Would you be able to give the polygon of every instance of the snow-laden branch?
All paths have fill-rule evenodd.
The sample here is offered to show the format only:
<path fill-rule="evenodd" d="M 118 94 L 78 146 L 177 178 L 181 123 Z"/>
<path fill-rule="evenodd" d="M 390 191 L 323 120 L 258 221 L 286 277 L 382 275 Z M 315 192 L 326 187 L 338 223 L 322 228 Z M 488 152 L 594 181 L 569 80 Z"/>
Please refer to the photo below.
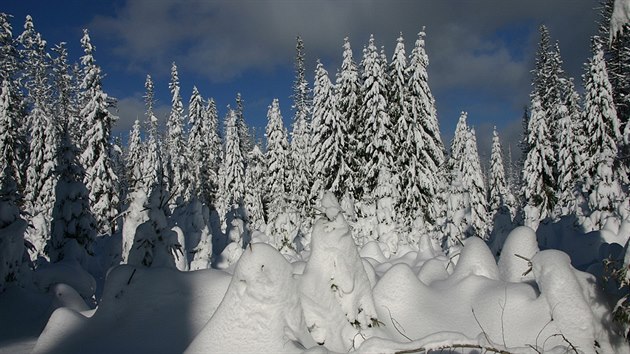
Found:
<path fill-rule="evenodd" d="M 615 0 L 613 12 L 610 22 L 610 42 L 612 42 L 617 35 L 623 33 L 624 25 L 629 24 L 630 22 L 630 0 Z"/>

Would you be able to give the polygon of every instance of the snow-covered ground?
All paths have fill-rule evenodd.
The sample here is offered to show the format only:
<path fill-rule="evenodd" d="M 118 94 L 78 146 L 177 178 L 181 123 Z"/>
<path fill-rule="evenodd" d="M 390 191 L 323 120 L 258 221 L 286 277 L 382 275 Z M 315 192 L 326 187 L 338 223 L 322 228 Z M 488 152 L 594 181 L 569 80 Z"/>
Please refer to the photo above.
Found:
<path fill-rule="evenodd" d="M 427 349 L 458 348 L 457 352 L 484 352 L 484 348 L 518 352 L 545 352 L 630 353 L 627 342 L 616 333 L 619 329 L 612 319 L 609 300 L 601 290 L 596 277 L 573 267 L 571 255 L 555 249 L 539 250 L 542 232 L 550 232 L 551 227 L 542 227 L 537 236 L 529 227 L 518 227 L 509 234 L 497 261 L 483 239 L 468 238 L 458 253 L 447 257 L 435 247 L 428 236 L 422 236 L 417 248 L 405 246 L 387 259 L 381 250 L 390 248 L 373 241 L 358 249 L 353 240 L 350 227 L 337 201 L 328 193 L 322 202 L 322 214 L 313 227 L 310 250 L 302 260 L 285 256 L 268 244 L 252 243 L 246 247 L 237 263 L 226 271 L 207 269 L 185 272 L 168 268 L 121 265 L 109 269 L 102 294 L 94 308 L 82 298 L 96 280 L 78 271 L 79 267 L 62 263 L 35 273 L 37 287 L 11 287 L 0 295 L 0 353 L 115 353 L 300 352 L 413 352 Z M 582 268 L 588 257 L 576 245 L 593 247 L 595 235 L 574 233 L 572 248 Z M 602 252 L 622 247 L 598 236 L 596 244 Z M 598 261 L 594 259 L 588 267 L 592 270 Z M 556 235 L 568 236 L 556 230 Z"/>

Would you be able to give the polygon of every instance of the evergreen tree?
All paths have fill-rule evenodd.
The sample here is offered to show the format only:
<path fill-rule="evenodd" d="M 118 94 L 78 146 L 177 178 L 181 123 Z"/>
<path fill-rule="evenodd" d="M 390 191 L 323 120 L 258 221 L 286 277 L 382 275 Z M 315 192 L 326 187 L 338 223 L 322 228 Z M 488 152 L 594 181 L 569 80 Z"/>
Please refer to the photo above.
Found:
<path fill-rule="evenodd" d="M 342 123 L 339 113 L 333 86 L 322 64 L 318 62 L 315 76 L 313 110 L 313 136 L 311 142 L 311 158 L 314 174 L 314 181 L 311 191 L 311 201 L 320 200 L 324 191 L 331 191 L 339 199 L 346 193 L 350 172 L 346 158 L 343 154 L 344 148 L 346 127 Z"/>
<path fill-rule="evenodd" d="M 167 157 L 168 165 L 168 184 L 170 191 L 176 199 L 174 201 L 177 205 L 185 200 L 186 191 L 188 187 L 188 181 L 186 157 L 186 146 L 184 143 L 184 110 L 182 102 L 177 66 L 173 63 L 171 69 L 171 79 L 169 85 L 172 99 L 171 100 L 172 108 L 167 122 L 168 138 L 168 152 Z"/>
<path fill-rule="evenodd" d="M 558 148 L 557 155 L 557 181 L 556 196 L 557 202 L 555 206 L 554 213 L 556 217 L 573 214 L 577 213 L 577 202 L 575 197 L 577 173 L 577 165 L 579 161 L 580 150 L 582 149 L 579 135 L 581 130 L 576 124 L 581 121 L 580 113 L 577 106 L 577 94 L 573 88 L 571 81 L 568 91 L 567 105 L 560 105 L 556 114 L 560 119 L 557 123 Z"/>
<path fill-rule="evenodd" d="M 296 209 L 304 222 L 311 210 L 309 197 L 311 186 L 313 181 L 310 156 L 311 154 L 311 124 L 309 120 L 311 113 L 310 91 L 306 77 L 304 46 L 302 39 L 298 35 L 297 39 L 295 65 L 295 80 L 293 84 L 293 99 L 294 103 L 292 107 L 294 111 L 293 125 L 291 134 L 290 155 L 291 168 L 289 172 L 290 190 L 292 209 Z"/>
<path fill-rule="evenodd" d="M 75 260 L 87 268 L 88 265 L 87 255 L 93 255 L 93 245 L 96 235 L 96 222 L 90 210 L 89 199 L 89 193 L 83 181 L 84 171 L 78 160 L 78 149 L 71 141 L 70 132 L 66 129 L 61 137 L 60 160 L 58 169 L 59 179 L 56 185 L 56 198 L 52 214 L 51 238 L 49 239 L 45 250 L 51 261 L 56 262 L 63 260 Z"/>
<path fill-rule="evenodd" d="M 251 151 L 253 147 L 253 138 L 250 133 L 249 127 L 245 121 L 244 116 L 243 100 L 240 93 L 237 93 L 236 102 L 236 107 L 235 111 L 237 119 L 236 123 L 238 132 L 240 145 L 240 149 L 243 154 L 245 165 L 246 168 L 248 161 L 246 156 L 247 152 Z"/>
<path fill-rule="evenodd" d="M 20 70 L 22 66 L 21 56 L 17 46 L 17 42 L 13 37 L 13 30 L 9 20 L 13 16 L 0 12 L 0 81 L 8 80 L 8 86 L 10 90 L 9 97 L 8 114 L 12 116 L 16 123 L 18 128 L 14 141 L 16 164 L 19 168 L 12 172 L 17 173 L 14 178 L 18 186 L 19 191 L 23 193 L 26 178 L 25 173 L 29 150 L 29 144 L 27 140 L 29 129 L 26 118 L 23 93 L 21 89 L 22 85 L 20 78 Z"/>
<path fill-rule="evenodd" d="M 420 193 L 415 192 L 409 195 L 409 200 L 417 200 L 419 215 L 411 215 L 415 217 L 419 216 L 430 224 L 438 224 L 438 218 L 444 215 L 446 202 L 442 196 L 446 190 L 448 176 L 444 168 L 446 162 L 444 148 L 439 128 L 434 97 L 429 87 L 427 69 L 429 62 L 425 49 L 425 33 L 423 29 L 419 34 L 409 58 L 409 65 L 407 69 L 408 84 L 408 109 L 410 120 L 407 142 L 412 141 L 415 148 L 410 149 L 415 155 L 409 156 L 409 161 L 417 159 L 415 177 L 406 180 L 413 182 L 409 186 L 415 185 L 414 189 L 419 188 Z M 401 132 L 403 127 L 399 126 L 397 130 Z M 398 165 L 403 166 L 401 161 Z"/>
<path fill-rule="evenodd" d="M 238 119 L 235 111 L 229 108 L 225 121 L 225 144 L 224 157 L 222 163 L 222 168 L 224 172 L 222 177 L 220 189 L 222 211 L 230 210 L 233 204 L 240 204 L 243 200 L 245 189 L 245 160 L 241 151 L 238 128 L 237 123 Z"/>
<path fill-rule="evenodd" d="M 4 291 L 10 284 L 14 283 L 19 279 L 25 247 L 24 235 L 28 224 L 20 215 L 19 205 L 22 197 L 18 189 L 19 166 L 18 155 L 15 142 L 18 135 L 17 118 L 13 109 L 11 99 L 11 81 L 7 78 L 3 78 L 0 97 L 0 211 L 0 256 L 0 292 Z"/>
<path fill-rule="evenodd" d="M 201 184 L 201 193 L 209 205 L 213 205 L 216 201 L 216 196 L 218 188 L 218 171 L 221 158 L 220 157 L 222 145 L 221 139 L 219 135 L 218 120 L 218 115 L 216 105 L 214 99 L 210 98 L 208 101 L 205 112 L 206 122 L 204 132 L 204 144 L 207 148 L 204 151 L 204 162 L 202 165 L 202 171 L 203 180 Z"/>
<path fill-rule="evenodd" d="M 336 80 L 337 104 L 342 123 L 341 124 L 346 127 L 346 134 L 343 154 L 349 163 L 350 177 L 348 180 L 347 190 L 350 196 L 357 196 L 357 182 L 359 178 L 359 171 L 361 164 L 357 157 L 358 149 L 359 119 L 359 112 L 362 105 L 361 86 L 360 78 L 357 66 L 353 59 L 353 55 L 350 43 L 347 37 L 344 40 L 343 60 L 341 66 L 341 70 L 338 74 Z"/>
<path fill-rule="evenodd" d="M 545 117 L 545 113 L 541 105 L 540 99 L 535 93 L 532 99 L 531 114 L 528 127 L 528 143 L 530 149 L 525 160 L 522 179 L 523 183 L 521 191 L 521 198 L 524 205 L 524 219 L 525 225 L 537 229 L 540 221 L 549 216 L 555 204 L 554 184 L 552 168 L 555 162 L 550 136 L 551 133 L 548 127 Z"/>
<path fill-rule="evenodd" d="M 143 187 L 142 179 L 145 177 L 142 170 L 142 160 L 146 157 L 141 140 L 140 121 L 136 119 L 129 135 L 128 145 L 126 157 L 126 168 L 127 178 L 129 185 L 129 190 L 133 191 Z"/>
<path fill-rule="evenodd" d="M 453 139 L 451 143 L 450 150 L 450 154 L 448 162 L 448 169 L 450 172 L 455 171 L 462 171 L 461 164 L 465 153 L 466 143 L 466 135 L 468 131 L 467 120 L 467 112 L 461 112 L 458 122 L 456 126 Z M 453 179 L 451 177 L 451 182 Z"/>
<path fill-rule="evenodd" d="M 264 192 L 260 181 L 262 181 L 266 175 L 265 167 L 266 167 L 265 157 L 258 146 L 256 144 L 253 149 L 249 153 L 248 159 L 249 163 L 245 173 L 245 186 L 244 207 L 249 221 L 252 228 L 256 230 L 262 230 L 265 223 L 265 214 L 263 202 L 263 198 Z"/>
<path fill-rule="evenodd" d="M 267 172 L 265 193 L 268 197 L 267 220 L 271 222 L 281 213 L 286 210 L 287 204 L 287 170 L 288 150 L 287 133 L 284 127 L 279 105 L 278 99 L 274 99 L 267 113 L 268 122 L 266 128 L 267 148 L 266 154 Z"/>
<path fill-rule="evenodd" d="M 363 73 L 362 100 L 363 104 L 360 111 L 361 127 L 359 138 L 359 152 L 357 156 L 362 163 L 360 180 L 358 182 L 361 186 L 362 193 L 358 196 L 370 196 L 377 184 L 380 171 L 387 169 L 392 170 L 394 158 L 392 135 L 392 123 L 387 110 L 388 105 L 387 98 L 387 87 L 385 74 L 381 59 L 374 42 L 375 37 L 371 36 L 363 61 Z"/>
<path fill-rule="evenodd" d="M 466 134 L 465 148 L 461 163 L 462 181 L 463 187 L 469 195 L 469 206 L 471 215 L 469 228 L 466 232 L 467 236 L 477 236 L 487 241 L 488 239 L 488 221 L 487 198 L 485 182 L 481 167 L 477 146 L 475 130 L 470 128 Z"/>
<path fill-rule="evenodd" d="M 145 144 L 146 156 L 143 160 L 142 167 L 142 189 L 147 197 L 150 193 L 151 187 L 158 177 L 158 173 L 163 167 L 157 165 L 162 163 L 161 158 L 159 162 L 158 159 L 157 152 L 159 151 L 158 144 L 159 137 L 158 128 L 158 118 L 154 115 L 153 107 L 155 103 L 154 94 L 154 85 L 151 76 L 147 75 L 145 83 L 146 92 L 144 97 L 145 99 L 146 113 L 145 111 L 146 118 L 145 125 L 148 136 Z"/>
<path fill-rule="evenodd" d="M 81 156 L 82 166 L 86 169 L 84 182 L 89 191 L 91 208 L 97 223 L 97 231 L 101 234 L 110 234 L 115 230 L 113 220 L 118 214 L 117 208 L 119 203 L 118 186 L 118 179 L 113 168 L 110 143 L 112 125 L 117 118 L 108 109 L 108 95 L 103 91 L 101 81 L 101 69 L 96 63 L 93 56 L 94 48 L 91 43 L 88 31 L 84 29 L 84 35 L 81 42 L 85 54 L 81 59 L 83 70 L 83 79 L 81 88 L 86 99 L 80 111 L 81 116 L 88 128 L 82 144 L 86 149 Z"/>
<path fill-rule="evenodd" d="M 499 136 L 495 127 L 494 126 L 490 165 L 489 192 L 489 209 L 490 215 L 494 220 L 497 214 L 502 214 L 510 216 L 514 214 L 515 200 L 510 190 L 506 176 L 503 160 L 503 156 Z"/>
<path fill-rule="evenodd" d="M 208 162 L 204 160 L 207 153 L 208 143 L 205 139 L 208 135 L 207 128 L 208 130 L 206 113 L 203 99 L 195 85 L 189 101 L 188 118 L 188 122 L 190 129 L 188 139 L 188 149 L 189 157 L 188 157 L 190 173 L 190 184 L 189 189 L 190 195 L 186 196 L 188 198 L 199 198 L 201 189 L 204 182 L 204 169 L 208 167 L 203 165 Z"/>
<path fill-rule="evenodd" d="M 587 157 L 585 163 L 585 175 L 584 190 L 588 196 L 588 205 L 592 211 L 613 213 L 617 211 L 624 198 L 619 181 L 619 170 L 615 164 L 618 152 L 618 143 L 621 139 L 620 125 L 613 99 L 612 87 L 608 79 L 602 46 L 597 37 L 593 41 L 593 55 L 586 67 L 586 71 L 584 75 L 585 99 L 584 107 L 587 124 L 586 128 L 587 134 Z M 603 226 L 605 219 L 603 215 L 599 218 L 599 227 Z"/>

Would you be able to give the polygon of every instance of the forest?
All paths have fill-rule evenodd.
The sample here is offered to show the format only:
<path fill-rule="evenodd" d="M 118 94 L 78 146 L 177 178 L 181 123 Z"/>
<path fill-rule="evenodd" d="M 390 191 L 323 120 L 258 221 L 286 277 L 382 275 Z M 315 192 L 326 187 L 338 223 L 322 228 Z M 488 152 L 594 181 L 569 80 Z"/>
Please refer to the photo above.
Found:
<path fill-rule="evenodd" d="M 326 68 L 318 61 L 311 83 L 305 65 L 305 42 L 297 36 L 291 113 L 281 112 L 278 98 L 269 103 L 264 137 L 257 136 L 245 120 L 241 94 L 220 120 L 215 100 L 192 86 L 189 102 L 184 102 L 176 63 L 172 63 L 169 88 L 171 109 L 167 118 L 154 113 L 156 89 L 151 74 L 145 78 L 145 117 L 136 120 L 125 144 L 111 133 L 116 121 L 116 100 L 103 90 L 103 74 L 87 28 L 80 41 L 83 52 L 79 62 L 70 63 L 66 43 L 49 45 L 28 15 L 20 33 L 11 14 L 0 15 L 0 352 L 93 353 L 312 352 L 537 352 L 630 353 L 630 286 L 628 242 L 630 230 L 630 28 L 611 35 L 612 0 L 602 8 L 602 24 L 591 40 L 591 54 L 578 81 L 565 73 L 560 48 L 547 27 L 541 24 L 528 106 L 523 112 L 519 160 L 505 150 L 495 127 L 489 162 L 480 158 L 475 130 L 462 111 L 449 147 L 445 146 L 428 77 L 424 28 L 408 46 L 401 33 L 390 59 L 372 35 L 359 56 L 345 37 L 340 68 Z"/>

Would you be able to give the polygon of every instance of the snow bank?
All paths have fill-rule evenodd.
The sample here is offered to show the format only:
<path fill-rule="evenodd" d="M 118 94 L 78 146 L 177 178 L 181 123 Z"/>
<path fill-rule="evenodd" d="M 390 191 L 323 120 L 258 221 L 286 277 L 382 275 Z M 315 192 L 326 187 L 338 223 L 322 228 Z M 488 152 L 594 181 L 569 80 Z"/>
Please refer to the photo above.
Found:
<path fill-rule="evenodd" d="M 321 202 L 324 214 L 314 225 L 311 238 L 311 254 L 302 276 L 300 289 L 302 296 L 302 306 L 309 331 L 317 343 L 335 351 L 347 351 L 359 343 L 362 331 L 378 324 L 371 292 L 371 285 L 340 206 L 332 193 L 326 192 Z"/>
<path fill-rule="evenodd" d="M 529 266 L 527 259 L 531 259 L 539 250 L 535 231 L 525 225 L 514 229 L 509 234 L 502 249 L 498 264 L 500 277 L 502 280 L 510 282 L 520 282 L 533 280 L 533 273 L 528 272 Z"/>
<path fill-rule="evenodd" d="M 306 327 L 300 308 L 297 283 L 293 277 L 293 268 L 276 249 L 266 244 L 253 244 L 245 250 L 236 267 L 231 283 L 223 300 L 214 314 L 187 349 L 185 353 L 229 352 L 236 353 L 256 352 L 283 353 L 300 352 L 305 345 L 309 346 L 314 344 L 309 338 Z"/>
<path fill-rule="evenodd" d="M 117 352 L 132 353 L 175 353 L 183 351 L 209 320 L 223 298 L 230 281 L 230 274 L 214 270 L 205 270 L 190 272 L 180 272 L 173 269 L 135 267 L 124 265 L 112 269 L 108 275 L 102 299 L 96 311 L 91 318 L 81 318 L 77 313 L 67 309 L 61 310 L 52 317 L 38 341 L 36 352 L 57 353 L 85 353 L 88 347 L 90 353 L 113 353 Z"/>

